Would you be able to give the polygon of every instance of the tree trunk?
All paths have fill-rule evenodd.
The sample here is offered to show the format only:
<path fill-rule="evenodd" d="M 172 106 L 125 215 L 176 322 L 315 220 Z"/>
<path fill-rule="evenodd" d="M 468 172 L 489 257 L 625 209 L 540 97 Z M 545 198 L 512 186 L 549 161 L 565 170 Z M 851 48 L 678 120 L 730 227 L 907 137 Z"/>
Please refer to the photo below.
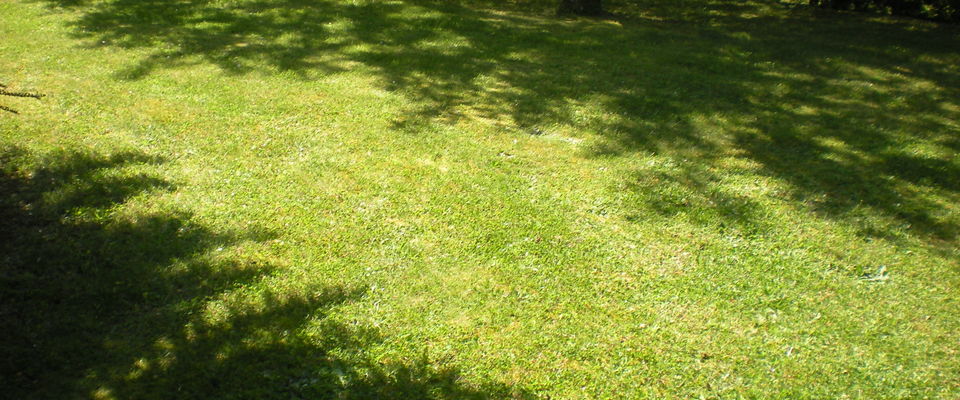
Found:
<path fill-rule="evenodd" d="M 559 4 L 558 14 L 571 14 L 596 16 L 605 14 L 602 7 L 602 0 L 560 0 L 560 6 Z"/>

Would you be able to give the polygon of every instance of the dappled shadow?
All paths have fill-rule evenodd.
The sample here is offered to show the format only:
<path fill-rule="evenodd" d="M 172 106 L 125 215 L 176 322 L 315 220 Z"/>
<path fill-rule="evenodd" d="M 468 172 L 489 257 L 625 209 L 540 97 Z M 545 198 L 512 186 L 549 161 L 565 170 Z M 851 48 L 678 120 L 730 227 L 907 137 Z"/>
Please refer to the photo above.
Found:
<path fill-rule="evenodd" d="M 460 381 L 455 370 L 432 366 L 427 360 L 398 360 L 383 364 L 365 358 L 363 349 L 381 340 L 377 330 L 329 321 L 324 317 L 330 308 L 363 297 L 362 289 L 320 286 L 303 291 L 271 292 L 263 283 L 276 269 L 258 259 L 216 256 L 224 249 L 247 242 L 264 242 L 275 235 L 256 228 L 241 232 L 217 232 L 200 224 L 186 211 L 133 211 L 124 206 L 134 198 L 172 190 L 174 185 L 149 172 L 165 160 L 133 151 L 103 155 L 90 152 L 55 152 L 39 158 L 13 146 L 0 150 L 0 308 L 0 384 L 8 398 L 69 398 L 78 397 L 127 398 L 470 398 L 525 396 L 523 392 L 503 386 L 467 387 Z M 219 306 L 216 316 L 207 311 L 212 304 Z"/>
<path fill-rule="evenodd" d="M 56 393 L 64 387 L 55 387 L 80 378 L 88 367 L 111 360 L 99 347 L 106 338 L 119 329 L 126 329 L 132 318 L 153 314 L 171 305 L 196 299 L 248 280 L 262 273 L 258 268 L 226 268 L 201 261 L 200 256 L 211 247 L 222 246 L 248 238 L 262 239 L 263 233 L 237 234 L 218 234 L 193 224 L 188 213 L 175 211 L 124 217 L 118 215 L 116 207 L 131 197 L 172 188 L 171 184 L 157 177 L 136 171 L 135 167 L 163 162 L 159 158 L 133 152 L 105 154 L 58 152 L 41 159 L 34 159 L 18 148 L 5 148 L 0 155 L 3 169 L 0 184 L 3 190 L 0 247 L 2 255 L 3 291 L 0 316 L 3 322 L 3 376 L 13 380 L 5 387 L 29 393 L 33 391 Z"/>
<path fill-rule="evenodd" d="M 752 69 L 737 73 L 746 100 L 736 112 L 722 116 L 732 122 L 724 127 L 732 139 L 726 149 L 737 156 L 760 164 L 756 172 L 789 184 L 789 199 L 813 212 L 849 223 L 868 237 L 888 237 L 890 227 L 900 227 L 930 243 L 955 240 L 960 232 L 960 221 L 945 208 L 960 195 L 960 165 L 950 141 L 958 136 L 960 86 L 955 51 L 947 43 L 960 42 L 960 28 L 898 19 L 879 19 L 799 8 L 777 15 L 713 0 L 701 21 L 706 32 L 723 36 L 723 44 L 737 54 L 739 64 Z M 868 220 L 871 215 L 890 222 L 886 224 Z"/>
<path fill-rule="evenodd" d="M 167 332 L 143 354 L 136 354 L 127 364 L 115 369 L 100 371 L 108 383 L 100 387 L 119 398 L 168 398 L 172 395 L 184 398 L 274 398 L 293 399 L 358 398 L 435 399 L 527 398 L 531 396 L 505 386 L 464 387 L 455 370 L 433 367 L 428 360 L 377 362 L 364 356 L 363 348 L 382 340 L 376 330 L 329 321 L 325 316 L 332 307 L 358 300 L 363 294 L 362 290 L 345 290 L 341 288 L 316 288 L 307 296 L 292 296 L 288 293 L 263 293 L 254 298 L 260 305 L 253 310 L 235 309 L 229 318 L 212 322 L 196 319 L 190 321 L 179 331 Z"/>
<path fill-rule="evenodd" d="M 630 181 L 624 186 L 633 200 L 633 206 L 624 217 L 628 220 L 643 223 L 649 223 L 649 213 L 666 218 L 679 219 L 699 225 L 711 227 L 723 232 L 747 237 L 768 232 L 773 226 L 765 220 L 764 209 L 756 200 L 744 195 L 726 190 L 718 185 L 720 177 L 704 167 L 681 161 L 680 163 L 668 162 L 664 165 L 653 165 L 636 172 Z"/>
<path fill-rule="evenodd" d="M 944 217 L 944 203 L 957 196 L 956 140 L 960 90 L 954 43 L 960 42 L 960 29 L 954 26 L 845 14 L 769 2 L 710 0 L 684 2 L 651 0 L 609 2 L 617 17 L 611 20 L 545 18 L 531 14 L 502 12 L 488 2 L 480 9 L 468 1 L 357 2 L 262 0 L 221 3 L 208 0 L 106 0 L 88 3 L 59 1 L 54 4 L 83 10 L 74 25 L 76 35 L 92 45 L 146 49 L 148 54 L 119 75 L 136 80 L 158 69 L 193 63 L 213 63 L 229 74 L 290 72 L 300 79 L 311 79 L 360 65 L 376 73 L 385 89 L 406 95 L 415 107 L 395 121 L 397 130 L 417 132 L 423 123 L 453 123 L 465 119 L 485 121 L 502 129 L 603 138 L 590 147 L 591 157 L 626 157 L 651 153 L 690 161 L 696 168 L 671 172 L 669 179 L 713 203 L 732 204 L 733 211 L 718 210 L 715 215 L 728 215 L 734 224 L 760 226 L 744 210 L 757 205 L 734 193 L 723 195 L 712 182 L 725 156 L 751 161 L 759 166 L 753 173 L 770 177 L 790 187 L 789 199 L 814 213 L 859 226 L 863 235 L 876 236 L 888 228 L 863 226 L 862 209 L 903 226 L 922 240 L 955 240 L 958 231 L 956 218 Z M 676 205 L 649 202 L 637 206 L 669 214 Z M 667 179 L 637 170 L 637 181 Z"/>

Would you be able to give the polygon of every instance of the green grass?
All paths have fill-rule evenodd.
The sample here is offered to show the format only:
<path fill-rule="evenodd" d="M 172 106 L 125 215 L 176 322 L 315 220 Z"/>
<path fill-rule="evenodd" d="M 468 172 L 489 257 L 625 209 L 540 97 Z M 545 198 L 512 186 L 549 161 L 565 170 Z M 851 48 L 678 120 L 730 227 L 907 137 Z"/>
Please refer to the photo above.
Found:
<path fill-rule="evenodd" d="M 648 0 L 612 2 L 613 19 L 559 19 L 550 15 L 551 2 L 254 0 L 38 0 L 0 2 L 0 84 L 47 93 L 45 99 L 0 99 L 22 113 L 0 117 L 0 398 L 293 398 L 957 398 L 960 394 L 960 60 L 958 26 L 819 10 L 770 1 Z"/>

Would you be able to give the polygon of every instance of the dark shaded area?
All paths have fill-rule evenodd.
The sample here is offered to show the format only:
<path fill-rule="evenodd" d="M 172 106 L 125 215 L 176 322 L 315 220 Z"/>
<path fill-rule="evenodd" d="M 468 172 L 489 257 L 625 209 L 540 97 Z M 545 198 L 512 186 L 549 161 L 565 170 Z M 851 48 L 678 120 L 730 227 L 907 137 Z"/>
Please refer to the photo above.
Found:
<path fill-rule="evenodd" d="M 680 167 L 680 172 L 648 171 L 639 172 L 626 186 L 638 206 L 625 216 L 628 220 L 640 223 L 649 223 L 649 211 L 658 216 L 674 219 L 680 218 L 699 225 L 710 226 L 720 231 L 747 237 L 762 234 L 775 227 L 764 219 L 764 209 L 753 199 L 718 189 L 715 184 L 719 179 L 715 174 L 701 168 L 690 166 Z"/>
<path fill-rule="evenodd" d="M 268 64 L 276 72 L 290 71 L 304 76 L 335 72 L 341 70 L 331 60 L 321 57 L 342 48 L 344 43 L 330 40 L 328 24 L 349 8 L 338 9 L 329 3 L 306 0 L 238 2 L 226 5 L 207 0 L 120 0 L 113 2 L 97 2 L 75 23 L 82 37 L 96 39 L 95 45 L 113 45 L 125 48 L 156 47 L 157 51 L 117 75 L 125 79 L 136 79 L 150 73 L 154 68 L 173 67 L 198 63 L 213 63 L 228 73 L 245 73 Z M 74 6 L 84 3 L 78 0 Z"/>
<path fill-rule="evenodd" d="M 331 307 L 359 299 L 363 291 L 327 288 L 308 296 L 291 298 L 288 294 L 264 294 L 258 299 L 266 303 L 265 309 L 252 312 L 240 311 L 225 321 L 210 323 L 191 321 L 182 331 L 164 335 L 165 341 L 153 347 L 145 362 L 133 363 L 125 369 L 104 371 L 110 375 L 127 377 L 111 384 L 111 393 L 121 398 L 193 398 L 360 399 L 379 398 L 402 399 L 444 399 L 527 398 L 531 396 L 505 386 L 474 388 L 463 386 L 455 370 L 432 367 L 426 358 L 402 362 L 380 363 L 364 358 L 361 349 L 382 339 L 376 331 L 324 321 L 325 314 Z M 303 330 L 308 323 L 322 321 L 319 335 L 305 336 Z M 156 367 L 168 360 L 163 368 Z"/>
<path fill-rule="evenodd" d="M 811 6 L 841 10 L 870 11 L 912 17 L 954 22 L 960 21 L 960 1 L 956 0 L 809 0 L 807 4 Z"/>
<path fill-rule="evenodd" d="M 845 15 L 771 2 L 708 0 L 693 2 L 642 0 L 605 3 L 617 20 L 553 20 L 500 12 L 488 2 L 411 0 L 406 2 L 349 3 L 317 0 L 259 0 L 230 3 L 227 7 L 205 0 L 106 0 L 86 4 L 75 26 L 77 36 L 95 45 L 154 50 L 119 75 L 134 80 L 160 69 L 192 63 L 212 63 L 231 74 L 289 72 L 305 80 L 342 70 L 345 62 L 359 63 L 382 77 L 384 87 L 417 100 L 418 107 L 396 121 L 398 130 L 417 133 L 424 118 L 441 123 L 479 116 L 497 122 L 505 129 L 549 131 L 555 127 L 571 127 L 601 135 L 606 141 L 592 150 L 596 157 L 628 157 L 639 153 L 668 155 L 700 166 L 658 177 L 639 170 L 637 180 L 670 179 L 709 200 L 718 196 L 710 171 L 722 156 L 734 156 L 759 163 L 762 173 L 791 186 L 789 197 L 819 215 L 857 225 L 866 236 L 883 236 L 884 227 L 864 226 L 859 209 L 894 220 L 927 242 L 956 239 L 957 222 L 943 217 L 943 205 L 916 191 L 917 186 L 943 197 L 957 196 L 957 157 L 930 158 L 910 150 L 911 145 L 928 144 L 942 153 L 955 152 L 960 86 L 955 44 L 960 42 L 960 31 L 956 26 L 869 19 L 861 15 Z M 740 205 L 718 210 L 717 215 L 731 215 L 731 223 L 755 225 Z M 722 134 L 707 134 L 697 120 L 714 117 L 727 121 Z M 637 209 L 673 209 L 682 204 L 638 204 Z M 748 199 L 728 195 L 717 203 L 749 204 Z M 517 0 L 504 7 L 524 8 Z M 928 83 L 921 87 L 911 87 L 913 80 Z M 601 110 L 583 111 L 599 103 Z M 78 2 L 56 5 L 80 7 Z"/>
<path fill-rule="evenodd" d="M 382 339 L 375 330 L 329 322 L 324 317 L 331 307 L 362 298 L 363 290 L 338 287 L 315 287 L 305 293 L 275 294 L 257 285 L 275 269 L 256 260 L 215 261 L 207 253 L 245 241 L 263 241 L 274 237 L 268 231 L 216 232 L 195 223 L 190 213 L 174 211 L 132 215 L 117 212 L 117 207 L 135 196 L 173 189 L 171 183 L 142 171 L 165 160 L 134 151 L 105 155 L 87 152 L 58 152 L 39 159 L 14 146 L 0 150 L 0 328 L 0 385 L 3 398 L 24 399 L 111 396 L 118 398 L 445 398 L 530 397 L 509 387 L 467 387 L 461 384 L 455 370 L 433 367 L 425 359 L 381 364 L 364 357 L 363 348 Z M 205 320 L 205 307 L 213 300 L 240 289 L 254 291 L 256 298 L 248 304 L 228 304 L 224 320 Z M 321 326 L 305 336 L 303 328 L 313 323 Z"/>
<path fill-rule="evenodd" d="M 601 0 L 560 0 L 558 8 L 558 14 L 561 15 L 572 14 L 590 16 L 599 16 L 605 14 Z"/>

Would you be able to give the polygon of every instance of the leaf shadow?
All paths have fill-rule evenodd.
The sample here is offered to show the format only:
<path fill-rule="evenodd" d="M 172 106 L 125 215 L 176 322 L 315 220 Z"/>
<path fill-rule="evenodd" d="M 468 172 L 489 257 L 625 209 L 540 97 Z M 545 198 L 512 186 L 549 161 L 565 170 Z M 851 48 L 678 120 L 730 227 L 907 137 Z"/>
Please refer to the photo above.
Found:
<path fill-rule="evenodd" d="M 358 2 L 262 0 L 221 3 L 210 0 L 104 0 L 95 2 L 52 2 L 81 11 L 73 26 L 76 36 L 93 45 L 138 49 L 146 54 L 120 75 L 123 79 L 141 79 L 159 70 L 193 64 L 213 64 L 227 74 L 286 73 L 309 80 L 363 66 L 377 75 L 383 88 L 411 99 L 411 109 L 395 121 L 397 131 L 422 132 L 429 123 L 452 124 L 464 119 L 486 121 L 501 129 L 596 137 L 586 156 L 627 159 L 646 152 L 682 159 L 693 153 L 706 170 L 722 168 L 723 153 L 760 165 L 755 173 L 788 184 L 792 201 L 813 214 L 856 226 L 865 237 L 886 236 L 899 229 L 930 245 L 956 241 L 959 223 L 944 204 L 957 195 L 957 175 L 955 125 L 960 116 L 955 99 L 960 97 L 955 48 L 947 45 L 960 39 L 957 26 L 834 13 L 776 2 L 712 0 L 694 3 L 657 0 L 612 1 L 613 19 L 555 19 L 527 12 L 504 12 L 521 7 L 517 2 L 501 5 L 455 1 Z M 881 227 L 860 217 L 864 211 L 891 223 Z M 716 193 L 719 189 L 710 183 L 686 189 Z M 918 154 L 909 147 L 929 147 L 939 156 Z"/>
<path fill-rule="evenodd" d="M 135 197 L 173 190 L 174 185 L 152 172 L 166 160 L 134 151 L 110 153 L 58 151 L 40 157 L 13 145 L 0 150 L 0 326 L 0 382 L 10 398 L 106 397 L 111 398 L 447 398 L 532 397 L 530 393 L 503 385 L 467 385 L 453 368 L 436 366 L 426 359 L 378 361 L 367 358 L 363 349 L 384 340 L 378 330 L 324 318 L 333 307 L 363 298 L 363 289 L 315 284 L 306 290 L 277 292 L 262 284 L 282 270 L 257 258 L 215 257 L 220 249 L 271 240 L 277 234 L 257 227 L 241 232 L 227 232 L 200 225 L 189 211 L 123 211 L 121 207 Z M 221 305 L 220 319 L 212 318 L 208 308 Z"/>

